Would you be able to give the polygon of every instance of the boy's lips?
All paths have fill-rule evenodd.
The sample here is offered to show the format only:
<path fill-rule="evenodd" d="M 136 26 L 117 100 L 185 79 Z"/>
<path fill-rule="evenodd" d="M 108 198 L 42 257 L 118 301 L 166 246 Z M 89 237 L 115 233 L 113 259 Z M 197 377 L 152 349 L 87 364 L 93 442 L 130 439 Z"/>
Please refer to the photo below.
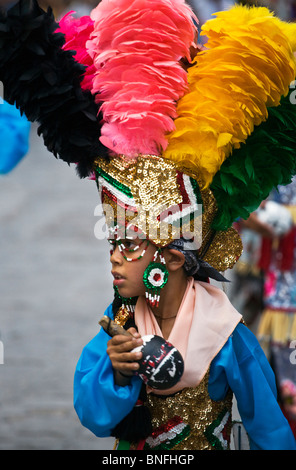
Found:
<path fill-rule="evenodd" d="M 114 278 L 113 285 L 118 286 L 120 286 L 125 279 L 122 275 L 114 271 L 111 272 L 111 273 Z"/>

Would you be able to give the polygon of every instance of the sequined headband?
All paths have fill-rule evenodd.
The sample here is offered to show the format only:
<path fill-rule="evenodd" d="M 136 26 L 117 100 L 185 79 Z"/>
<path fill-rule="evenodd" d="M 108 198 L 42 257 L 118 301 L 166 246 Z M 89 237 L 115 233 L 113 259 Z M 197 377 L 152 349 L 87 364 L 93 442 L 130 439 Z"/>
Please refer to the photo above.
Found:
<path fill-rule="evenodd" d="M 136 227 L 138 231 L 158 246 L 165 246 L 172 240 L 187 235 L 188 238 L 194 238 L 197 245 L 201 245 L 202 200 L 199 188 L 196 180 L 176 170 L 175 166 L 159 157 L 153 156 L 139 157 L 133 161 L 122 158 L 113 158 L 107 164 L 105 160 L 97 161 L 97 180 L 102 202 L 104 205 L 109 227 L 112 227 L 112 219 L 116 220 L 116 224 L 122 218 L 120 225 L 127 228 Z"/>
<path fill-rule="evenodd" d="M 165 247 L 176 240 L 184 238 L 190 239 L 203 262 L 208 263 L 218 271 L 224 271 L 234 265 L 243 250 L 239 234 L 233 228 L 217 232 L 212 230 L 211 225 L 216 213 L 217 209 L 214 197 L 209 189 L 200 189 L 200 183 L 188 173 L 177 171 L 174 164 L 157 156 L 141 156 L 134 160 L 127 160 L 123 158 L 111 158 L 107 163 L 105 159 L 97 159 L 95 173 L 107 224 L 111 234 L 115 227 L 136 229 L 136 234 L 149 239 L 158 247 Z"/>

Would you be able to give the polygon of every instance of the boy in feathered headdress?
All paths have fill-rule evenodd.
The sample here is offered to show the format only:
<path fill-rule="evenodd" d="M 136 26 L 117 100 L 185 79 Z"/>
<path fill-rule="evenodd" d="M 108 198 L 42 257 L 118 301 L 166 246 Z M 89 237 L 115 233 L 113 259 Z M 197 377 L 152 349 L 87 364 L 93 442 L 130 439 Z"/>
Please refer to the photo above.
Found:
<path fill-rule="evenodd" d="M 49 13 L 42 12 L 35 3 L 31 9 L 23 0 L 1 19 L 0 42 L 0 79 L 7 83 L 10 101 L 15 99 L 31 120 L 38 120 L 46 144 L 53 153 L 68 162 L 76 163 L 81 177 L 94 172 L 104 208 L 111 246 L 111 261 L 116 297 L 104 314 L 133 335 L 111 337 L 103 330 L 84 348 L 75 373 L 74 394 L 75 408 L 82 423 L 98 436 L 116 436 L 119 449 L 228 449 L 230 437 L 232 398 L 235 394 L 242 419 L 249 436 L 251 449 L 296 449 L 294 437 L 277 403 L 274 376 L 256 339 L 244 325 L 241 316 L 230 303 L 222 290 L 212 285 L 209 279 L 226 280 L 220 273 L 234 265 L 242 250 L 240 238 L 231 225 L 237 217 L 247 217 L 277 184 L 287 184 L 295 172 L 295 109 L 289 99 L 289 85 L 295 78 L 296 27 L 279 21 L 265 8 L 251 9 L 237 6 L 205 24 L 203 30 L 209 39 L 204 51 L 199 49 L 192 60 L 197 20 L 183 0 L 103 0 L 90 16 L 77 20 L 68 15 L 60 21 L 58 30 Z M 184 371 L 179 381 L 171 387 L 159 390 L 145 384 L 137 373 L 143 352 L 134 351 L 146 334 L 162 336 L 178 349 L 184 359 Z"/>

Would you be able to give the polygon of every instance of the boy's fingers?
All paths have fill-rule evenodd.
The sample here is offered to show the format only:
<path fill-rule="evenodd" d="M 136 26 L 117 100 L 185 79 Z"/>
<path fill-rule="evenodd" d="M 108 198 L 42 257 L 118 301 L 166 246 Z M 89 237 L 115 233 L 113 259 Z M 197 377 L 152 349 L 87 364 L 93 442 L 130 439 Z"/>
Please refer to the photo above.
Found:
<path fill-rule="evenodd" d="M 114 366 L 114 368 L 118 370 L 131 372 L 131 374 L 139 369 L 139 365 L 137 362 L 129 363 L 128 362 L 124 363 L 118 362 L 117 364 L 115 361 Z"/>
<path fill-rule="evenodd" d="M 127 330 L 130 334 L 131 333 L 132 336 L 136 338 L 140 338 L 141 337 L 138 331 L 133 327 L 132 327 Z"/>
<path fill-rule="evenodd" d="M 139 364 L 136 359 L 129 355 L 119 355 L 115 356 L 111 357 L 110 357 L 114 369 L 117 370 L 130 373 L 132 375 L 133 373 L 139 369 Z"/>
<path fill-rule="evenodd" d="M 109 342 L 109 344 L 118 348 L 122 351 L 128 351 L 133 349 L 136 347 L 140 346 L 142 343 L 142 339 L 140 338 L 135 338 L 133 337 L 129 338 L 125 336 L 121 335 L 115 335 Z"/>
<path fill-rule="evenodd" d="M 138 361 L 142 358 L 142 351 L 132 351 L 144 343 L 142 339 L 135 329 L 133 329 L 135 334 L 137 334 L 137 337 L 132 336 L 128 337 L 123 335 L 116 335 L 108 341 L 107 348 L 107 352 L 111 361 L 112 365 L 114 369 L 122 372 L 132 376 L 134 372 L 135 372 L 139 369 L 139 365 Z"/>
<path fill-rule="evenodd" d="M 114 352 L 110 354 L 112 358 L 118 362 L 124 363 L 128 362 L 129 363 L 137 361 L 141 359 L 142 355 L 142 353 L 140 352 L 133 352 L 135 353 L 127 352 L 123 352 L 119 353 L 116 351 L 112 351 Z"/>

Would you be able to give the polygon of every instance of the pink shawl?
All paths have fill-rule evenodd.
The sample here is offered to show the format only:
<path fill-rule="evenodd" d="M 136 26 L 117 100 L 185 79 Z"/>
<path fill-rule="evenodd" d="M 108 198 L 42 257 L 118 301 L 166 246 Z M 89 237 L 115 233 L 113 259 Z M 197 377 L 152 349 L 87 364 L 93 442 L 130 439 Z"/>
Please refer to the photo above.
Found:
<path fill-rule="evenodd" d="M 200 383 L 207 371 L 213 359 L 225 344 L 242 317 L 232 305 L 224 292 L 220 289 L 207 283 L 194 281 L 193 277 L 189 278 L 186 290 L 173 327 L 168 339 L 179 351 L 183 357 L 185 366 L 182 378 L 174 387 L 164 390 L 157 390 L 147 387 L 148 392 L 165 395 L 174 393 L 186 387 L 195 387 Z M 139 297 L 135 312 L 135 321 L 141 335 L 152 334 L 163 336 L 159 326 L 151 310 L 148 306 L 144 297 Z"/>

